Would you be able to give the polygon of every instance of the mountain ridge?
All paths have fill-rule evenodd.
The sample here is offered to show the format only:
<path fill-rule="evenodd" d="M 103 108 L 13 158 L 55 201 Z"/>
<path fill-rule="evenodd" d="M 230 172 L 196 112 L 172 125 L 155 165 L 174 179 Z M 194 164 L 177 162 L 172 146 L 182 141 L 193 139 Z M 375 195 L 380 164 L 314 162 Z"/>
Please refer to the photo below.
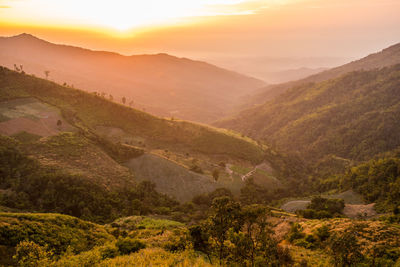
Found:
<path fill-rule="evenodd" d="M 12 68 L 15 63 L 18 67 L 23 64 L 24 71 L 40 77 L 46 77 L 61 83 L 66 83 L 91 92 L 95 91 L 101 93 L 111 94 L 115 100 L 121 101 L 123 97 L 136 108 L 145 109 L 155 115 L 167 117 L 175 117 L 202 122 L 211 121 L 221 117 L 239 101 L 241 96 L 248 94 L 265 85 L 263 81 L 228 70 L 219 67 L 205 62 L 172 56 L 164 53 L 127 56 L 112 52 L 97 51 L 71 46 L 54 44 L 28 34 L 23 34 L 17 36 L 0 38 L 0 64 Z M 43 74 L 49 70 L 48 77 Z"/>
<path fill-rule="evenodd" d="M 400 63 L 400 43 L 396 43 L 375 53 L 370 54 L 367 56 L 340 66 L 329 69 L 307 77 L 302 79 L 279 84 L 271 85 L 258 90 L 256 94 L 247 98 L 244 105 L 241 106 L 240 109 L 250 108 L 255 105 L 259 105 L 271 100 L 275 97 L 283 93 L 287 90 L 293 87 L 308 83 L 319 82 L 330 79 L 336 78 L 351 71 L 364 70 L 369 70 L 377 68 L 382 68 Z"/>

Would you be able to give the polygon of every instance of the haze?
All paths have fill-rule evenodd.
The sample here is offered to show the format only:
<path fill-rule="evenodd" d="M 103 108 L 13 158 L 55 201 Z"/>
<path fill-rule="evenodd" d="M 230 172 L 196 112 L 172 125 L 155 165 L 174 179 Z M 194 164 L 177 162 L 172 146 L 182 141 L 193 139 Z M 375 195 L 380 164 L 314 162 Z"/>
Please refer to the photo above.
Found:
<path fill-rule="evenodd" d="M 4 36 L 27 32 L 52 42 L 70 44 L 87 48 L 119 52 L 125 54 L 155 53 L 164 52 L 176 55 L 211 59 L 223 56 L 234 57 L 238 56 L 307 57 L 325 57 L 356 58 L 398 42 L 400 18 L 397 13 L 400 9 L 400 2 L 395 0 L 343 0 L 333 1 L 311 0 L 268 0 L 240 1 L 234 0 L 178 1 L 98 1 L 0 0 L 0 34 Z"/>

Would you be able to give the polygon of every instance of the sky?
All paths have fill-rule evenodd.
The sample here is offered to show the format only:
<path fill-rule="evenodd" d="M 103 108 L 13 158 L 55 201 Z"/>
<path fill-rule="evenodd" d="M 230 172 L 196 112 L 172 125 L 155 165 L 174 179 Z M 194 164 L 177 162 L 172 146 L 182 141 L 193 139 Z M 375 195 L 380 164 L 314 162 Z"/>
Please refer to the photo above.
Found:
<path fill-rule="evenodd" d="M 126 55 L 146 53 L 165 53 L 196 58 L 241 57 L 252 58 L 264 57 L 305 58 L 321 57 L 346 58 L 358 58 L 400 42 L 400 0 L 394 0 L 167 0 L 148 0 L 144 1 L 130 0 L 0 0 L 0 36 L 9 36 L 27 32 L 52 42 L 75 45 L 97 50 L 115 51 Z"/>

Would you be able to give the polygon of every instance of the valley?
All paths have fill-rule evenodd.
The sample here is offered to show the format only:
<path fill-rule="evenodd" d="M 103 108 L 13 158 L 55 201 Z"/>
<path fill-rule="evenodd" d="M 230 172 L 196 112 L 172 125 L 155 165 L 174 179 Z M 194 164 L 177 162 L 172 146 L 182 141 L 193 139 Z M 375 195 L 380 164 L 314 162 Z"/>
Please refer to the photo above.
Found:
<path fill-rule="evenodd" d="M 311 266 L 354 267 L 400 267 L 400 57 L 398 1 L 293 0 L 283 1 L 173 1 L 77 1 L 0 0 L 0 267 L 128 267 L 133 266 L 306 267 Z"/>

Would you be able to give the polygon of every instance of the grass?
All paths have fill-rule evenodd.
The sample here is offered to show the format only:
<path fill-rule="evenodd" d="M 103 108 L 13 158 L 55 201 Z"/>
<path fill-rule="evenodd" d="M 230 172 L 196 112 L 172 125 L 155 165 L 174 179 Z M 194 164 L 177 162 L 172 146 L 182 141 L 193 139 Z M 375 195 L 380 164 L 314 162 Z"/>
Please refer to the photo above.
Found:
<path fill-rule="evenodd" d="M 236 165 L 232 165 L 231 168 L 231 170 L 239 174 L 244 175 L 251 171 L 253 169 L 245 167 Z"/>
<path fill-rule="evenodd" d="M 133 230 L 138 228 L 143 229 L 154 229 L 158 230 L 165 229 L 172 229 L 180 227 L 184 227 L 184 224 L 178 222 L 165 219 L 154 218 L 141 216 L 129 216 L 131 217 L 127 217 L 118 219 L 111 224 L 114 227 L 116 227 L 127 230 Z"/>
<path fill-rule="evenodd" d="M 101 262 L 99 266 L 109 267 L 124 266 L 175 266 L 184 267 L 217 266 L 209 264 L 202 256 L 190 251 L 186 251 L 177 253 L 168 252 L 160 248 L 148 248 L 127 256 L 122 256 L 107 260 Z"/>
<path fill-rule="evenodd" d="M 20 132 L 11 136 L 12 137 L 23 143 L 31 143 L 37 141 L 42 137 L 40 136 L 35 134 L 29 133 L 25 131 L 21 131 L 23 132 Z"/>

